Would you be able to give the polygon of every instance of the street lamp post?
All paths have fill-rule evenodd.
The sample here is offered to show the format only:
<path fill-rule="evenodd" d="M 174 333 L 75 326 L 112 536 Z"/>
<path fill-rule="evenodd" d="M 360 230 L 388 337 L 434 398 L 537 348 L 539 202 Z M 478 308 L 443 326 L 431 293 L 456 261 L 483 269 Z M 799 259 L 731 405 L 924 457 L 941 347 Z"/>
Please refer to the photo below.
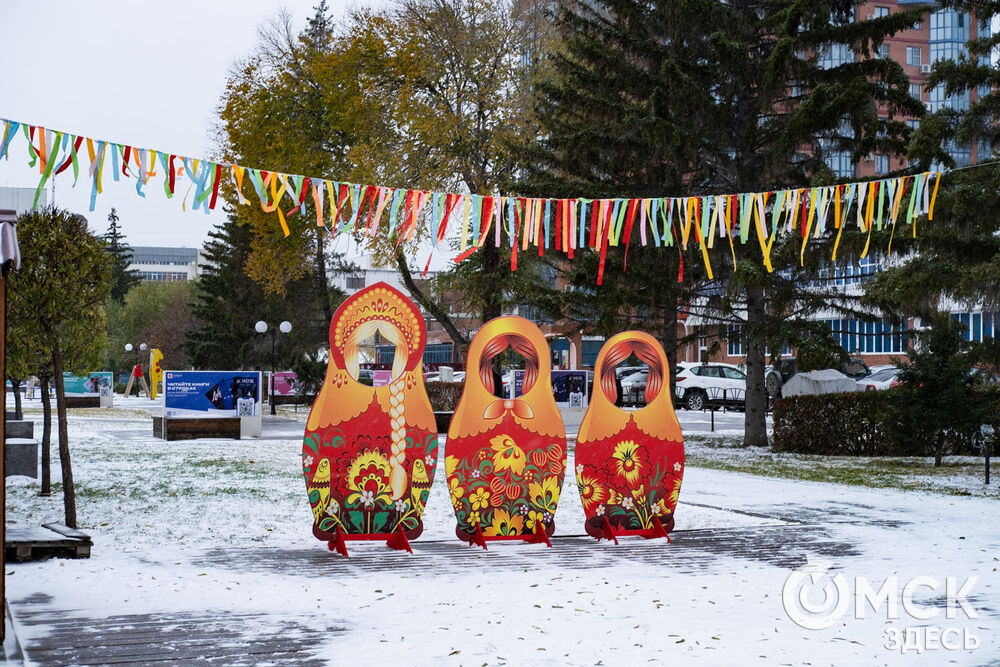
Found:
<path fill-rule="evenodd" d="M 271 370 L 269 386 L 270 413 L 272 416 L 276 415 L 274 392 L 275 354 L 275 349 L 277 330 L 270 327 L 271 337 Z M 269 326 L 265 321 L 261 320 L 256 323 L 255 327 L 256 333 L 263 334 L 269 330 Z M 288 334 L 292 329 L 291 323 L 287 321 L 282 321 L 278 327 L 281 333 Z"/>

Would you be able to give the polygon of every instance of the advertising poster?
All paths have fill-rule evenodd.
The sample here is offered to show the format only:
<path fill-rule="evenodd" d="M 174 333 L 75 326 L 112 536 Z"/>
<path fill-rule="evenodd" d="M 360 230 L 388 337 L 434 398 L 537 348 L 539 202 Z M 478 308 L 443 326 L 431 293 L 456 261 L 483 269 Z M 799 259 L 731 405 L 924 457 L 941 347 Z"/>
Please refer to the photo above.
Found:
<path fill-rule="evenodd" d="M 588 403 L 587 386 L 587 372 L 578 370 L 572 371 L 566 371 L 552 370 L 551 379 L 553 395 L 558 407 L 565 408 L 586 408 Z M 523 392 L 524 370 L 514 370 L 513 398 L 521 396 Z"/>
<path fill-rule="evenodd" d="M 373 387 L 381 387 L 389 385 L 392 380 L 392 371 L 388 370 L 373 370 Z"/>
<path fill-rule="evenodd" d="M 248 417 L 261 415 L 261 373 L 249 371 L 164 371 L 164 384 L 165 417 L 203 418 L 234 417 Z"/>
<path fill-rule="evenodd" d="M 101 395 L 108 396 L 112 394 L 113 372 L 93 372 L 82 376 L 64 373 L 63 379 L 66 396 L 97 396 Z"/>
<path fill-rule="evenodd" d="M 295 384 L 297 377 L 295 373 L 290 371 L 274 372 L 274 394 L 277 396 L 295 396 Z"/>

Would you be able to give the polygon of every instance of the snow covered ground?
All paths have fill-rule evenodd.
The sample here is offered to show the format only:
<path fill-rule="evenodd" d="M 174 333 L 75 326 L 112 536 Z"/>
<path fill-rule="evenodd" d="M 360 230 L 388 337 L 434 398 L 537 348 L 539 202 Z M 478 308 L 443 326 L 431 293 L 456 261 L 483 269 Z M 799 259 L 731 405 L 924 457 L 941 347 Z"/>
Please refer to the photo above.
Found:
<path fill-rule="evenodd" d="M 283 624 L 282 640 L 301 642 L 310 654 L 328 664 L 605 664 L 700 662 L 704 664 L 995 664 L 1000 656 L 1000 537 L 997 500 L 770 478 L 691 466 L 686 470 L 673 544 L 632 538 L 615 545 L 582 537 L 583 515 L 572 479 L 564 486 L 553 547 L 495 542 L 487 553 L 461 544 L 454 536 L 454 520 L 442 480 L 436 480 L 425 516 L 425 534 L 413 543 L 414 555 L 390 551 L 378 543 L 349 543 L 351 558 L 344 561 L 310 534 L 311 518 L 300 473 L 301 430 L 298 424 L 268 422 L 264 439 L 166 442 L 153 438 L 147 403 L 133 398 L 111 411 L 73 411 L 70 428 L 80 527 L 95 543 L 91 559 L 8 564 L 6 585 L 19 639 L 29 648 L 53 632 L 53 626 L 24 621 L 40 611 L 79 621 L 81 630 L 118 616 L 143 614 L 217 616 L 221 643 L 246 642 Z M 897 576 L 899 588 L 916 576 L 978 578 L 967 598 L 978 617 L 914 619 L 900 607 L 900 619 L 888 620 L 885 608 L 854 619 L 855 578 L 864 577 L 876 590 L 888 578 Z M 783 584 L 808 556 L 823 557 L 833 564 L 817 589 L 838 573 L 850 584 L 850 611 L 829 629 L 806 630 L 792 622 L 782 606 Z M 974 650 L 928 650 L 920 654 L 886 649 L 886 629 L 953 627 L 976 634 L 981 645 Z M 9 527 L 62 520 L 62 497 L 39 498 L 37 481 L 15 476 L 7 479 Z M 945 606 L 944 592 L 920 588 L 914 598 L 937 609 Z M 706 414 L 678 412 L 685 429 L 699 430 Z M 806 600 L 817 605 L 823 595 L 816 589 Z"/>

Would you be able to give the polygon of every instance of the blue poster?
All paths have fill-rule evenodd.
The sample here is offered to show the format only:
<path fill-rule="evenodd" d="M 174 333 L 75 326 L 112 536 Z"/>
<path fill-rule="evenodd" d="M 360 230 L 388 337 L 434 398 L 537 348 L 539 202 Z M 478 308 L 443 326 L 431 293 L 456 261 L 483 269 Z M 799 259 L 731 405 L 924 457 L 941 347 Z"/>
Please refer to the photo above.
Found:
<path fill-rule="evenodd" d="M 553 395 L 558 406 L 566 408 L 586 408 L 588 403 L 588 376 L 587 371 L 570 371 L 552 370 L 551 375 L 551 380 Z M 512 394 L 511 398 L 521 396 L 523 391 L 524 370 L 513 370 Z"/>
<path fill-rule="evenodd" d="M 261 376 L 259 372 L 245 371 L 164 371 L 164 384 L 165 416 L 193 418 L 257 416 L 261 414 Z"/>

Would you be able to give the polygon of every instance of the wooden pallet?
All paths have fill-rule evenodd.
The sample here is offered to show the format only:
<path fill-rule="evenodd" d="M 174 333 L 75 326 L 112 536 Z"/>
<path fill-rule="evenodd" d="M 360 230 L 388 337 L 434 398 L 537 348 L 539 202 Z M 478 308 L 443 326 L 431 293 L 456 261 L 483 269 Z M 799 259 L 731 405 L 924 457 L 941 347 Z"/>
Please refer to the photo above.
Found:
<path fill-rule="evenodd" d="M 8 528 L 6 532 L 5 551 L 7 559 L 20 562 L 58 556 L 77 558 L 89 558 L 93 543 L 89 536 L 79 531 L 57 523 L 48 523 L 39 527 L 21 528 Z"/>

